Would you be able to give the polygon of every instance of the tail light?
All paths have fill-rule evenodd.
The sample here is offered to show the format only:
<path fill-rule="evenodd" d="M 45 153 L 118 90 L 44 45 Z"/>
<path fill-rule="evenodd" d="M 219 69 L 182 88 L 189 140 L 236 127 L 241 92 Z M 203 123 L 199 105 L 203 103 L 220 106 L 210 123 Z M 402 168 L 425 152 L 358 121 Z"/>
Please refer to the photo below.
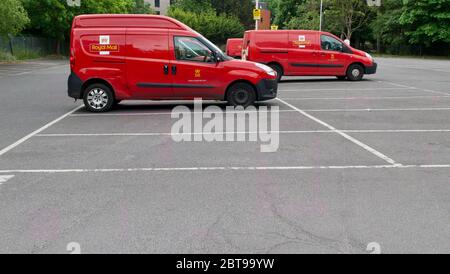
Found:
<path fill-rule="evenodd" d="M 75 56 L 73 48 L 70 53 L 70 64 L 71 70 L 73 70 L 75 66 Z"/>

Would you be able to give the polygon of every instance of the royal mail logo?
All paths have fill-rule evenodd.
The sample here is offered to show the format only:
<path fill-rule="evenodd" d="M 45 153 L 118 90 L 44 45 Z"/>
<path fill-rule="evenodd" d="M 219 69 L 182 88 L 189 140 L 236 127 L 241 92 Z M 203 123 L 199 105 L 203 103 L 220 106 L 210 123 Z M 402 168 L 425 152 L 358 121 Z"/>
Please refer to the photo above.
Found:
<path fill-rule="evenodd" d="M 90 47 L 90 51 L 93 52 L 119 52 L 120 48 L 121 47 L 117 44 L 111 44 L 107 45 L 99 44 L 91 44 Z"/>
<path fill-rule="evenodd" d="M 311 41 L 294 41 L 294 43 L 293 41 L 294 45 L 300 45 L 298 46 L 302 45 L 307 46 L 311 45 Z"/>

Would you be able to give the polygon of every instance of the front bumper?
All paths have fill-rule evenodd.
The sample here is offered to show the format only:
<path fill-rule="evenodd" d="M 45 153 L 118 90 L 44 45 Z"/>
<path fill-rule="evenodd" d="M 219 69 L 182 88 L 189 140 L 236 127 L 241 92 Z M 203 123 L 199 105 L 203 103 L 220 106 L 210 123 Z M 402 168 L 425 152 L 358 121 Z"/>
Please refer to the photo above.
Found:
<path fill-rule="evenodd" d="M 74 73 L 72 72 L 68 79 L 68 96 L 75 99 L 82 99 L 82 89 L 83 83 L 81 79 Z"/>
<path fill-rule="evenodd" d="M 257 83 L 257 86 L 256 84 L 258 98 L 256 99 L 259 101 L 264 101 L 273 99 L 277 97 L 278 86 L 278 82 L 275 78 L 274 80 L 264 79 Z"/>
<path fill-rule="evenodd" d="M 365 74 L 376 74 L 378 65 L 376 65 L 378 64 L 374 62 L 372 66 L 370 66 L 366 67 L 365 72 Z"/>

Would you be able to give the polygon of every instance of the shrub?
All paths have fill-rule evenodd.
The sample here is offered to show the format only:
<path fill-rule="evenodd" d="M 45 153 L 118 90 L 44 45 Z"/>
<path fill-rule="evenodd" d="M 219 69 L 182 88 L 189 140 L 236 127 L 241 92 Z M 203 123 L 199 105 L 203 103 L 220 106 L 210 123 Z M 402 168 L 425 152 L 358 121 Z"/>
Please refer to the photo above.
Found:
<path fill-rule="evenodd" d="M 215 11 L 211 9 L 208 9 L 199 13 L 189 12 L 176 7 L 173 7 L 169 9 L 168 15 L 182 22 L 197 31 L 216 44 L 225 44 L 228 38 L 239 37 L 243 37 L 244 27 L 240 22 L 238 18 L 233 16 L 228 16 L 223 14 L 217 15 Z"/>

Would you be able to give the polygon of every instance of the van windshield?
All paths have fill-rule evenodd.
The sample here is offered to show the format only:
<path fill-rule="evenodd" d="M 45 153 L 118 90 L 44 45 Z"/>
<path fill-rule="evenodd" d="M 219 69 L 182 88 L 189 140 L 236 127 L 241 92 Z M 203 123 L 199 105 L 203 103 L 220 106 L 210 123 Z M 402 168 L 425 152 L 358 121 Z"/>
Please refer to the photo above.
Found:
<path fill-rule="evenodd" d="M 200 35 L 198 38 L 201 41 L 209 48 L 214 52 L 219 55 L 219 56 L 222 60 L 227 61 L 234 59 L 228 56 L 224 53 L 223 53 L 221 49 L 204 37 Z"/>

